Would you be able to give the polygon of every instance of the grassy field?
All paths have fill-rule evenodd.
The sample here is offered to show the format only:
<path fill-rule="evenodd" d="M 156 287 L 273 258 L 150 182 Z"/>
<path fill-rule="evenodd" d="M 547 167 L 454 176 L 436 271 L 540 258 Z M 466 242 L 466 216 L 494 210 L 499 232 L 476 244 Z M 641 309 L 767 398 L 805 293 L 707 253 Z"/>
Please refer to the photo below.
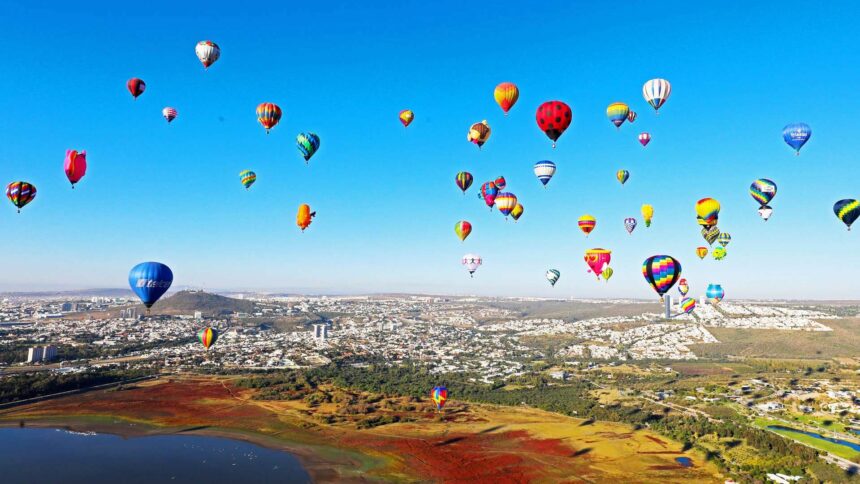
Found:
<path fill-rule="evenodd" d="M 772 430 L 780 435 L 830 453 L 848 459 L 853 459 L 860 455 L 860 452 L 855 451 L 848 447 L 813 437 L 798 433 L 779 430 Z M 787 427 L 792 426 L 779 421 L 763 418 L 755 418 L 755 425 L 761 428 L 764 428 L 770 425 L 779 425 Z"/>

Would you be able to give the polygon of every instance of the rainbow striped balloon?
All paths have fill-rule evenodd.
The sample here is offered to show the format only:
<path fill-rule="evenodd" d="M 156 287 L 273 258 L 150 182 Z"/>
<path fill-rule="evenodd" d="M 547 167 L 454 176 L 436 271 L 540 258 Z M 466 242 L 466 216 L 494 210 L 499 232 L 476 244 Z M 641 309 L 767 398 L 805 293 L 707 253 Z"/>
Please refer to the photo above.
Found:
<path fill-rule="evenodd" d="M 681 266 L 679 262 L 671 256 L 663 255 L 656 255 L 650 257 L 644 261 L 642 268 L 642 273 L 646 280 L 660 297 L 662 302 L 664 296 L 680 278 L 681 272 Z"/>
<path fill-rule="evenodd" d="M 437 411 L 441 411 L 447 401 L 448 397 L 448 392 L 445 386 L 435 386 L 431 391 L 430 395 L 431 399 L 436 405 Z"/>
<path fill-rule="evenodd" d="M 752 198 L 762 206 L 768 205 L 770 201 L 774 198 L 777 192 L 777 185 L 771 180 L 762 178 L 754 181 L 751 185 L 749 191 Z"/>
<path fill-rule="evenodd" d="M 282 116 L 282 111 L 280 107 L 273 103 L 262 103 L 257 106 L 256 111 L 258 121 L 266 130 L 267 135 L 270 130 L 279 122 Z"/>
<path fill-rule="evenodd" d="M 611 104 L 607 107 L 606 114 L 612 123 L 618 128 L 626 121 L 630 112 L 629 106 L 621 102 L 616 102 Z"/>
<path fill-rule="evenodd" d="M 239 174 L 242 185 L 247 189 L 249 189 L 251 185 L 255 183 L 257 177 L 254 171 L 248 170 L 244 170 Z"/>
<path fill-rule="evenodd" d="M 198 331 L 197 336 L 199 341 L 205 348 L 207 350 L 216 342 L 218 338 L 218 334 L 217 330 L 211 327 L 206 327 Z"/>
<path fill-rule="evenodd" d="M 471 173 L 464 171 L 457 173 L 455 180 L 458 187 L 465 194 L 466 190 L 472 185 L 473 181 L 473 177 Z"/>
<path fill-rule="evenodd" d="M 680 304 L 680 308 L 684 313 L 689 314 L 693 312 L 696 306 L 696 300 L 692 298 L 683 298 Z"/>
<path fill-rule="evenodd" d="M 20 213 L 21 209 L 35 198 L 37 190 L 35 186 L 27 182 L 21 181 L 18 181 L 7 184 L 6 196 L 17 208 L 18 213 Z"/>
<path fill-rule="evenodd" d="M 592 216 L 587 214 L 582 216 L 578 220 L 578 225 L 581 231 L 587 236 L 593 231 L 596 225 L 596 219 Z"/>
<path fill-rule="evenodd" d="M 501 213 L 506 217 L 511 214 L 512 210 L 516 207 L 517 203 L 517 198 L 515 194 L 508 192 L 501 192 L 496 196 L 494 201 L 496 206 Z"/>
<path fill-rule="evenodd" d="M 629 171 L 627 170 L 622 169 L 617 171 L 616 176 L 617 179 L 622 185 L 626 183 L 626 182 L 629 178 Z"/>

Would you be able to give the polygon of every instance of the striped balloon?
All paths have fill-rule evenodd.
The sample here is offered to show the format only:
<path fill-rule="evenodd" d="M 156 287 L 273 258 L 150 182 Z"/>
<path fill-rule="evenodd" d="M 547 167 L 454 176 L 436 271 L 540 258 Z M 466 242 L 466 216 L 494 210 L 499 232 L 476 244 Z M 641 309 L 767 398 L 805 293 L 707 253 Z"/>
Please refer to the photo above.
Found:
<path fill-rule="evenodd" d="M 621 102 L 616 102 L 609 105 L 606 110 L 606 114 L 610 121 L 618 128 L 626 121 L 630 112 L 629 106 Z"/>
<path fill-rule="evenodd" d="M 646 132 L 643 132 L 638 135 L 638 139 L 640 143 L 643 147 L 647 146 L 650 142 L 651 138 L 650 134 Z"/>
<path fill-rule="evenodd" d="M 256 109 L 257 118 L 259 123 L 266 129 L 267 134 L 280 121 L 282 114 L 281 108 L 275 104 L 271 103 L 261 103 Z"/>
<path fill-rule="evenodd" d="M 671 86 L 670 82 L 664 79 L 657 78 L 647 81 L 643 86 L 643 97 L 657 112 L 669 97 L 671 92 Z"/>
<path fill-rule="evenodd" d="M 519 219 L 522 214 L 524 210 L 523 205 L 519 203 L 517 203 L 517 204 L 511 212 L 511 216 L 514 220 L 515 222 Z"/>
<path fill-rule="evenodd" d="M 626 182 L 629 178 L 629 171 L 623 169 L 617 171 L 616 176 L 617 179 L 622 185 L 626 183 Z"/>
<path fill-rule="evenodd" d="M 587 214 L 582 216 L 578 220 L 578 225 L 581 231 L 587 236 L 593 231 L 596 225 L 596 219 L 592 216 Z"/>
<path fill-rule="evenodd" d="M 555 269 L 551 269 L 546 271 L 546 277 L 547 279 L 553 287 L 559 279 L 560 277 L 560 271 L 559 271 Z"/>
<path fill-rule="evenodd" d="M 681 266 L 679 262 L 671 256 L 663 255 L 655 255 L 645 260 L 642 267 L 642 273 L 646 280 L 660 297 L 662 302 L 664 296 L 678 280 L 681 274 Z"/>
<path fill-rule="evenodd" d="M 504 177 L 502 176 L 498 176 L 494 181 L 494 183 L 499 191 L 505 190 L 506 186 L 506 181 Z"/>
<path fill-rule="evenodd" d="M 507 217 L 517 205 L 517 197 L 513 193 L 505 192 L 501 192 L 496 196 L 494 201 L 496 206 L 503 215 L 507 218 Z"/>
<path fill-rule="evenodd" d="M 539 180 L 545 187 L 553 176 L 556 171 L 556 165 L 553 161 L 546 160 L 535 163 L 534 168 L 534 173 Z"/>
<path fill-rule="evenodd" d="M 35 198 L 37 190 L 35 186 L 27 182 L 21 181 L 18 181 L 7 184 L 6 196 L 17 208 L 18 213 L 20 213 L 21 209 Z"/>
<path fill-rule="evenodd" d="M 762 206 L 768 205 L 770 201 L 774 198 L 777 192 L 777 185 L 771 180 L 762 178 L 754 181 L 751 185 L 749 191 L 752 198 Z"/>
<path fill-rule="evenodd" d="M 309 160 L 316 152 L 320 146 L 320 137 L 314 133 L 309 132 L 305 133 L 300 133 L 297 137 L 297 147 L 307 164 Z"/>
<path fill-rule="evenodd" d="M 810 138 L 812 133 L 811 127 L 804 123 L 791 123 L 793 124 L 786 125 L 783 130 L 783 140 L 796 151 L 796 155 L 799 155 L 800 150 Z"/>
<path fill-rule="evenodd" d="M 699 224 L 705 227 L 717 226 L 719 214 L 721 207 L 719 202 L 712 198 L 707 197 L 701 199 L 696 202 L 695 209 L 697 216 L 697 220 Z"/>
<path fill-rule="evenodd" d="M 721 232 L 717 239 L 717 241 L 722 247 L 726 247 L 730 242 L 732 238 L 730 234 L 726 232 Z"/>
<path fill-rule="evenodd" d="M 833 210 L 836 215 L 847 227 L 849 231 L 853 223 L 860 215 L 860 201 L 853 199 L 843 199 L 834 204 Z"/>
<path fill-rule="evenodd" d="M 704 227 L 700 230 L 703 237 L 708 243 L 711 246 L 715 240 L 716 241 L 720 234 L 721 233 L 717 226 L 712 226 L 708 227 Z"/>
<path fill-rule="evenodd" d="M 217 330 L 211 327 L 206 327 L 198 331 L 197 335 L 198 339 L 207 351 L 212 345 L 214 345 L 218 338 L 218 334 Z"/>
<path fill-rule="evenodd" d="M 602 272 L 602 276 L 607 283 L 610 278 L 611 278 L 614 273 L 614 270 L 610 267 L 605 267 Z"/>
<path fill-rule="evenodd" d="M 692 313 L 695 309 L 696 305 L 696 300 L 692 298 L 683 298 L 680 304 L 680 310 L 685 313 L 688 314 Z"/>
<path fill-rule="evenodd" d="M 176 109 L 171 107 L 166 107 L 162 109 L 162 114 L 165 119 L 166 119 L 168 123 L 170 123 L 177 117 L 178 113 Z"/>
<path fill-rule="evenodd" d="M 498 189 L 493 182 L 485 182 L 481 187 L 479 197 L 483 199 L 488 207 L 492 210 L 493 205 L 495 204 L 495 200 L 499 193 Z"/>
<path fill-rule="evenodd" d="M 435 386 L 432 390 L 430 395 L 431 399 L 436 405 L 437 411 L 441 411 L 447 401 L 448 397 L 448 392 L 445 386 Z"/>
<path fill-rule="evenodd" d="M 211 41 L 205 40 L 198 43 L 195 48 L 195 52 L 198 58 L 206 69 L 220 58 L 220 49 L 218 45 Z"/>
<path fill-rule="evenodd" d="M 471 173 L 464 171 L 457 173 L 455 180 L 457 185 L 465 195 L 466 190 L 472 185 L 474 179 Z"/>
<path fill-rule="evenodd" d="M 627 117 L 627 121 L 630 123 L 633 123 L 637 117 L 637 113 L 631 110 L 630 110 Z"/>
<path fill-rule="evenodd" d="M 465 240 L 470 234 L 472 230 L 472 226 L 470 222 L 462 220 L 457 222 L 454 229 L 456 234 L 461 241 L 461 242 Z"/>
<path fill-rule="evenodd" d="M 248 170 L 244 170 L 239 174 L 242 185 L 247 189 L 249 189 L 251 185 L 255 183 L 257 177 L 254 171 Z"/>
<path fill-rule="evenodd" d="M 627 234 L 632 234 L 637 225 L 637 221 L 636 219 L 631 217 L 632 218 L 625 218 L 624 220 L 624 224 L 625 230 L 629 233 Z"/>
<path fill-rule="evenodd" d="M 408 127 L 414 119 L 414 111 L 407 109 L 400 111 L 399 115 L 399 119 L 404 127 Z"/>
<path fill-rule="evenodd" d="M 518 88 L 514 83 L 508 82 L 503 82 L 496 86 L 494 93 L 494 97 L 496 102 L 502 109 L 505 115 L 507 115 L 509 111 L 517 101 L 519 96 L 519 92 Z"/>

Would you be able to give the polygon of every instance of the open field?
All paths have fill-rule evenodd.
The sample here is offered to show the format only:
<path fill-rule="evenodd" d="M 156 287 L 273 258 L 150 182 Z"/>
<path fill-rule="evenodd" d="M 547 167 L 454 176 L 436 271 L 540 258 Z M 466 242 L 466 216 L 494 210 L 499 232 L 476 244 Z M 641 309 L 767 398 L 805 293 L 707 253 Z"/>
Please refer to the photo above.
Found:
<path fill-rule="evenodd" d="M 645 430 L 634 431 L 628 426 L 614 423 L 585 421 L 524 407 L 499 407 L 450 401 L 443 416 L 437 415 L 429 402 L 344 391 L 332 387 L 317 389 L 322 401 L 296 400 L 253 400 L 257 390 L 237 387 L 234 380 L 219 378 L 183 377 L 167 380 L 148 382 L 120 391 L 98 391 L 25 406 L 0 412 L 0 425 L 64 426 L 133 435 L 186 432 L 234 437 L 290 451 L 298 456 L 318 481 L 336 481 L 364 479 L 410 481 L 520 482 L 526 480 L 538 482 L 682 482 L 722 482 L 716 468 L 695 451 L 682 449 L 682 445 Z M 684 468 L 673 460 L 681 455 L 692 459 L 694 467 Z M 400 422 L 363 428 L 379 417 Z"/>

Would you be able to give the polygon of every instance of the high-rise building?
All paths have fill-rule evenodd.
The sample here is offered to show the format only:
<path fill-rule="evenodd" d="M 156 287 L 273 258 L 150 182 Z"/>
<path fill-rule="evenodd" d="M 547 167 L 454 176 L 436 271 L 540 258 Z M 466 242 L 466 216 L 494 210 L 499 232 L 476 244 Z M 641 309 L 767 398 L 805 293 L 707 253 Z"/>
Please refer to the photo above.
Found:
<path fill-rule="evenodd" d="M 665 318 L 669 320 L 672 316 L 671 311 L 671 296 L 669 295 L 664 295 L 665 313 Z"/>
<path fill-rule="evenodd" d="M 42 360 L 42 347 L 30 347 L 28 350 L 28 354 L 26 362 L 29 363 L 33 363 Z"/>
<path fill-rule="evenodd" d="M 61 307 L 61 311 L 66 312 L 71 312 L 73 308 L 73 307 L 72 303 L 68 302 L 64 302 Z"/>
<path fill-rule="evenodd" d="M 318 341 L 323 342 L 328 338 L 328 325 L 324 324 L 313 324 L 313 334 L 314 338 Z"/>
<path fill-rule="evenodd" d="M 57 348 L 53 345 L 46 345 L 41 348 L 42 357 L 42 361 L 50 361 L 56 358 Z"/>

